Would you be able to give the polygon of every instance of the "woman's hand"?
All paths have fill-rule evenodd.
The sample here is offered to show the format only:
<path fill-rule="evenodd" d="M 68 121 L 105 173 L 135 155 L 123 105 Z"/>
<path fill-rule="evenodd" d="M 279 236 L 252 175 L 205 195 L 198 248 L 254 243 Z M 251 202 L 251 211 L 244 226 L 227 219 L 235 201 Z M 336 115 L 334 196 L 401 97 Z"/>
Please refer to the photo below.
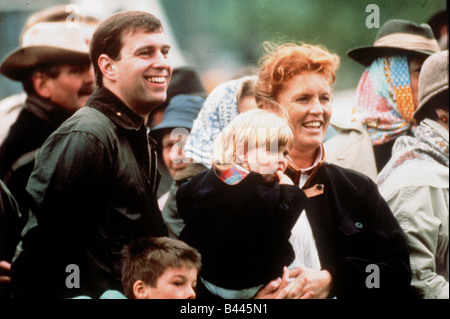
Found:
<path fill-rule="evenodd" d="M 274 280 L 259 290 L 254 297 L 254 299 L 311 299 L 314 295 L 313 291 L 308 291 L 305 287 L 307 279 L 303 278 L 296 278 L 289 283 L 290 273 L 286 266 L 284 268 L 282 277 Z"/>
<path fill-rule="evenodd" d="M 312 298 L 317 299 L 323 299 L 328 298 L 332 287 L 332 277 L 328 270 L 320 270 L 305 268 L 295 268 L 290 271 L 290 277 L 294 277 L 297 279 L 304 280 L 305 282 L 301 288 L 302 290 L 299 294 L 301 295 L 309 292 L 313 292 Z"/>

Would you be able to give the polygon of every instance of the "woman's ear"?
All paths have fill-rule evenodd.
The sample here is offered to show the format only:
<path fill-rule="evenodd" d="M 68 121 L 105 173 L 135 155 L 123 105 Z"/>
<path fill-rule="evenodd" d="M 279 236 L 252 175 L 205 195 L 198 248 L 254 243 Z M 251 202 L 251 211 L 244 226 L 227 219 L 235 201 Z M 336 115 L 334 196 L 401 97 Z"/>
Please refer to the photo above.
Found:
<path fill-rule="evenodd" d="M 133 292 L 135 299 L 148 299 L 147 296 L 148 298 L 147 290 L 144 288 L 146 287 L 143 281 L 141 280 L 137 280 L 133 285 Z"/>
<path fill-rule="evenodd" d="M 104 77 L 111 81 L 115 82 L 117 79 L 117 68 L 115 64 L 115 61 L 111 59 L 108 55 L 104 54 L 101 54 L 98 59 L 98 66 Z"/>

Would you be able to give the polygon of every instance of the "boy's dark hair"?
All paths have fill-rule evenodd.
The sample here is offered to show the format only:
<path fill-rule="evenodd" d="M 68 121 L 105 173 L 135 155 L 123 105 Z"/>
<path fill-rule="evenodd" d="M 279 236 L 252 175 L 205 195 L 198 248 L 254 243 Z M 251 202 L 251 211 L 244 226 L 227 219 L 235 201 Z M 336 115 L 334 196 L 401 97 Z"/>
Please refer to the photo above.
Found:
<path fill-rule="evenodd" d="M 134 298 L 133 286 L 136 281 L 141 280 L 146 284 L 155 287 L 160 276 L 169 268 L 179 268 L 183 267 L 194 268 L 200 271 L 202 265 L 200 253 L 194 248 L 179 240 L 167 237 L 150 238 L 142 238 L 135 241 L 124 247 L 122 251 L 122 282 L 124 293 L 127 298 Z"/>
<path fill-rule="evenodd" d="M 93 65 L 96 83 L 99 87 L 103 86 L 102 79 L 103 79 L 103 75 L 98 65 L 98 59 L 101 54 L 105 54 L 115 61 L 120 60 L 120 52 L 123 45 L 123 38 L 126 34 L 133 33 L 140 31 L 151 33 L 163 32 L 163 27 L 160 20 L 153 15 L 147 12 L 137 11 L 125 11 L 114 14 L 102 22 L 97 28 L 92 37 L 90 45 L 90 57 Z"/>

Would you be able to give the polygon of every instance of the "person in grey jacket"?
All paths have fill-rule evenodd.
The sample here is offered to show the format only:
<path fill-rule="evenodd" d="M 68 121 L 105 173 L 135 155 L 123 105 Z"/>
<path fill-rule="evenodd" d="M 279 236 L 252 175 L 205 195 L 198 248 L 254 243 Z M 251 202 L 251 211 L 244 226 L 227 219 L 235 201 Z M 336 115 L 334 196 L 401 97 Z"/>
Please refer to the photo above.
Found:
<path fill-rule="evenodd" d="M 412 116 L 419 124 L 414 137 L 399 137 L 394 145 L 392 157 L 386 166 L 379 174 L 378 181 L 380 191 L 388 203 L 396 218 L 407 235 L 412 273 L 412 284 L 423 298 L 449 298 L 449 162 L 449 106 L 448 51 L 441 51 L 428 58 L 424 63 L 419 78 L 419 106 Z"/>
<path fill-rule="evenodd" d="M 83 107 L 58 128 L 46 141 L 42 147 L 26 189 L 31 199 L 30 215 L 11 266 L 13 298 L 68 298 L 79 295 L 86 295 L 96 299 L 105 291 L 110 289 L 122 291 L 121 276 L 121 251 L 131 240 L 151 236 L 156 237 L 168 235 L 157 203 L 156 194 L 159 180 L 154 143 L 149 138 L 145 124 L 152 109 L 164 101 L 172 70 L 167 60 L 170 47 L 165 37 L 161 23 L 156 17 L 146 12 L 134 11 L 124 11 L 113 15 L 101 23 L 92 37 L 90 52 L 98 88 Z"/>

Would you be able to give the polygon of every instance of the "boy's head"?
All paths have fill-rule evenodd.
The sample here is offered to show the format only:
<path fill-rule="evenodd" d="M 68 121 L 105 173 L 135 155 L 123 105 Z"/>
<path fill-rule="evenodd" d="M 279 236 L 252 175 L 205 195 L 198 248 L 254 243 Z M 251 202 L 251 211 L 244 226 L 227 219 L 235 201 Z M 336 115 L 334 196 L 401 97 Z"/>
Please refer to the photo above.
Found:
<path fill-rule="evenodd" d="M 154 238 L 142 238 L 133 242 L 122 250 L 122 281 L 124 292 L 127 298 L 134 299 L 191 299 L 195 298 L 195 289 L 198 273 L 201 267 L 201 257 L 198 251 L 179 240 L 166 237 Z"/>
<path fill-rule="evenodd" d="M 250 170 L 263 174 L 274 174 L 278 170 L 285 171 L 287 164 L 286 158 L 289 150 L 292 146 L 293 140 L 293 134 L 288 122 L 287 118 L 283 117 L 262 109 L 252 109 L 237 116 L 223 129 L 215 141 L 214 145 L 213 162 L 218 169 L 226 169 L 228 165 L 239 164 Z"/>

